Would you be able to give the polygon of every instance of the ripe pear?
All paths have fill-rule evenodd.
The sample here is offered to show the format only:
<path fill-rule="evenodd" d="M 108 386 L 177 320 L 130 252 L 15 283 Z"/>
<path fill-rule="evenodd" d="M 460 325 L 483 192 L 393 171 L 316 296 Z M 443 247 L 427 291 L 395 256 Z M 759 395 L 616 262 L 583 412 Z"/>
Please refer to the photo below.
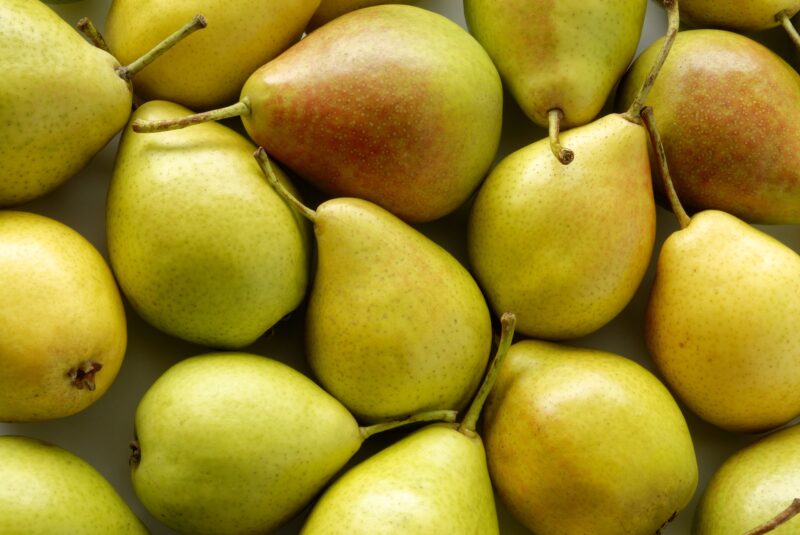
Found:
<path fill-rule="evenodd" d="M 487 365 L 491 343 L 491 317 L 480 289 L 465 268 L 444 249 L 379 206 L 361 199 L 341 198 L 324 202 L 314 212 L 298 204 L 298 209 L 312 220 L 317 241 L 317 266 L 306 317 L 307 359 L 321 384 L 361 419 L 371 421 L 393 418 L 436 408 L 460 409 L 468 402 L 478 385 L 482 371 Z M 281 188 L 271 175 L 266 154 L 260 149 L 259 158 L 275 188 L 292 201 L 291 194 Z"/>
<path fill-rule="evenodd" d="M 132 98 L 129 76 L 154 59 L 155 54 L 124 67 L 110 54 L 90 44 L 54 12 L 42 2 L 30 0 L 3 0 L 0 4 L 0 57 L 0 92 L 3 96 L 3 104 L 0 108 L 0 159 L 3 163 L 3 177 L 0 181 L 0 206 L 23 203 L 46 194 L 75 174 L 124 126 L 131 112 Z M 184 32 L 190 32 L 203 25 L 199 18 L 191 27 L 184 28 Z M 159 44 L 159 50 L 171 46 L 173 42 Z M 182 33 L 176 40 L 189 33 Z"/>
<path fill-rule="evenodd" d="M 646 102 L 652 105 L 660 129 L 674 184 L 681 201 L 691 210 L 718 209 L 750 222 L 771 223 L 800 223 L 800 74 L 767 48 L 744 36 L 719 30 L 693 30 L 681 32 Z M 638 58 L 620 85 L 619 104 L 624 107 L 632 100 L 632 94 L 644 78 L 657 48 L 656 43 Z"/>
<path fill-rule="evenodd" d="M 702 27 L 716 27 L 745 32 L 759 31 L 779 25 L 778 14 L 785 11 L 787 16 L 791 17 L 800 10 L 800 1 L 796 0 L 680 0 L 681 19 L 692 25 Z"/>
<path fill-rule="evenodd" d="M 107 17 L 105 33 L 110 49 L 121 62 L 129 62 L 142 55 L 177 26 L 197 13 L 202 13 L 209 22 L 208 28 L 193 39 L 177 46 L 160 61 L 134 78 L 137 93 L 147 99 L 162 99 L 172 101 L 194 109 L 205 109 L 229 104 L 235 100 L 245 81 L 254 70 L 275 57 L 298 40 L 310 18 L 320 4 L 320 0 L 257 0 L 237 1 L 234 5 L 221 0 L 113 0 Z"/>
<path fill-rule="evenodd" d="M 348 12 L 367 7 L 389 3 L 412 3 L 416 0 L 400 0 L 396 1 L 382 0 L 321 0 L 319 6 L 308 24 L 307 31 L 311 31 Z"/>
<path fill-rule="evenodd" d="M 63 224 L 43 216 L 20 212 L 4 211 L 0 213 L 0 370 L 0 421 L 11 422 L 45 420 L 69 415 L 82 410 L 102 396 L 114 380 L 123 360 L 126 346 L 126 325 L 123 305 L 111 271 L 98 251 L 78 233 Z"/>
<path fill-rule="evenodd" d="M 558 534 L 639 535 L 654 533 L 691 500 L 697 484 L 698 470 L 694 449 L 684 417 L 668 391 L 654 376 L 633 361 L 602 351 L 574 348 L 538 341 L 522 341 L 512 346 L 487 403 L 483 426 L 490 474 L 501 499 L 527 528 L 538 535 Z"/>
<path fill-rule="evenodd" d="M 93 467 L 77 456 L 56 446 L 21 436 L 1 436 L 0 441 L 0 533 L 7 535 L 29 535 L 78 534 L 86 535 L 129 534 L 146 535 L 148 531 L 113 488 Z"/>
<path fill-rule="evenodd" d="M 359 448 L 364 439 L 373 433 L 396 426 L 397 422 L 361 428 L 344 406 L 309 379 L 286 365 L 267 358 L 241 353 L 216 353 L 189 358 L 173 366 L 153 384 L 142 399 L 136 411 L 136 439 L 132 461 L 132 482 L 139 499 L 156 518 L 177 531 L 195 535 L 216 534 L 268 533 L 296 514 L 347 461 Z M 454 414 L 440 411 L 424 416 L 453 420 Z"/>
<path fill-rule="evenodd" d="M 774 518 L 800 497 L 800 426 L 794 426 L 774 433 L 750 445 L 729 458 L 716 472 L 709 483 L 696 511 L 694 531 L 695 535 L 715 535 L 744 534 Z M 800 518 L 794 518 L 772 532 L 776 535 L 783 534 L 787 535 L 800 532 Z"/>
<path fill-rule="evenodd" d="M 252 156 L 255 147 L 245 138 L 221 124 L 205 123 L 194 128 L 145 137 L 126 130 L 122 139 L 109 192 L 107 211 L 107 235 L 111 263 L 120 285 L 136 311 L 152 325 L 170 334 L 200 344 L 234 349 L 250 344 L 298 305 L 305 295 L 309 270 L 310 239 L 308 225 L 268 184 Z M 184 116 L 190 110 L 165 101 L 151 101 L 138 108 L 132 118 L 160 119 Z M 291 188 L 287 178 L 278 171 L 285 186 Z"/>
<path fill-rule="evenodd" d="M 147 132 L 179 128 L 204 120 L 240 115 L 250 137 L 293 171 L 330 195 L 360 197 L 375 203 L 407 221 L 427 221 L 442 217 L 462 204 L 478 186 L 492 162 L 498 146 L 502 119 L 502 88 L 499 76 L 488 55 L 466 31 L 442 16 L 417 7 L 401 5 L 381 5 L 354 11 L 321 28 L 252 74 L 243 87 L 239 104 L 183 120 L 134 123 L 134 131 Z"/>

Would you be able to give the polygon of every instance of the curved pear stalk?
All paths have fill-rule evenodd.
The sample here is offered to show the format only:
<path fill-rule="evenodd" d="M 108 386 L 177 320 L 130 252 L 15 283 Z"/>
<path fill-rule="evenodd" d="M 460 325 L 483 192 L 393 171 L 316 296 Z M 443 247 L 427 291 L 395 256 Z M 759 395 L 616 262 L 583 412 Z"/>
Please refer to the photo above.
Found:
<path fill-rule="evenodd" d="M 548 111 L 550 147 L 554 155 L 562 164 L 567 165 L 574 160 L 574 153 L 572 150 L 562 147 L 559 139 L 561 122 L 564 116 L 562 109 L 553 109 Z"/>
<path fill-rule="evenodd" d="M 250 114 L 250 105 L 248 97 L 243 97 L 240 101 L 226 107 L 207 111 L 194 114 L 175 119 L 149 120 L 137 119 L 131 125 L 132 130 L 137 133 L 155 133 L 180 129 L 202 123 L 221 120 L 235 117 L 246 116 Z"/>
<path fill-rule="evenodd" d="M 358 427 L 363 438 L 366 439 L 374 435 L 382 432 L 417 423 L 432 422 L 445 422 L 450 423 L 455 422 L 457 415 L 457 411 L 453 410 L 436 410 L 432 411 L 428 411 L 415 414 L 406 418 L 381 422 L 367 426 Z"/>
<path fill-rule="evenodd" d="M 791 21 L 790 14 L 785 10 L 783 10 L 777 14 L 776 14 L 775 18 L 786 31 L 790 39 L 799 50 L 800 48 L 800 35 L 797 30 L 794 26 Z"/>
<path fill-rule="evenodd" d="M 284 200 L 304 217 L 313 223 L 316 219 L 316 212 L 306 206 L 301 202 L 280 182 L 272 169 L 270 159 L 263 147 L 258 147 L 254 154 L 255 157 L 269 183 Z"/>
<path fill-rule="evenodd" d="M 763 524 L 747 532 L 745 535 L 762 535 L 775 529 L 787 522 L 800 513 L 800 498 L 795 498 L 788 507 L 774 518 Z"/>

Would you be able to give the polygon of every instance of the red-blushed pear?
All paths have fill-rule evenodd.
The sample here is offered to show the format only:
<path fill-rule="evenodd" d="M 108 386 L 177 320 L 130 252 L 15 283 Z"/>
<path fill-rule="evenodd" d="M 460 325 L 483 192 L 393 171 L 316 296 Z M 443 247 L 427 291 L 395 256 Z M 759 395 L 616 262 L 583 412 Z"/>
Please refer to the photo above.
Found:
<path fill-rule="evenodd" d="M 466 31 L 442 16 L 411 5 L 380 5 L 353 11 L 324 26 L 252 74 L 242 89 L 240 102 L 227 108 L 172 121 L 134 122 L 134 130 L 144 132 L 181 128 L 198 122 L 239 115 L 252 139 L 297 174 L 333 196 L 357 197 L 376 203 L 406 221 L 425 221 L 440 218 L 460 206 L 475 190 L 493 161 L 499 141 L 502 118 L 502 88 L 499 76 L 487 53 Z"/>

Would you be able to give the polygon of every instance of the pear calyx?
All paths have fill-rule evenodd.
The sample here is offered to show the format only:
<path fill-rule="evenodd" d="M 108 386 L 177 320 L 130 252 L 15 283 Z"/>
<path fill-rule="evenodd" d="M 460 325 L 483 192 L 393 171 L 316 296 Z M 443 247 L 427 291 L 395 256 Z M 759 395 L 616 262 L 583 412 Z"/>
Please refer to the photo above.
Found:
<path fill-rule="evenodd" d="M 76 25 L 76 28 L 88 38 L 89 38 L 94 46 L 106 52 L 111 53 L 106 41 L 88 17 L 82 17 Z"/>
<path fill-rule="evenodd" d="M 761 535 L 769 532 L 775 529 L 781 525 L 787 522 L 795 516 L 800 513 L 800 498 L 795 498 L 789 506 L 772 519 L 761 525 L 745 533 L 745 535 Z"/>
<path fill-rule="evenodd" d="M 254 156 L 271 186 L 288 204 L 299 212 L 303 216 L 313 222 L 316 220 L 316 212 L 306 206 L 295 197 L 288 190 L 277 178 L 272 169 L 269 157 L 263 147 L 258 147 L 254 154 Z"/>
<path fill-rule="evenodd" d="M 457 411 L 453 410 L 436 410 L 418 413 L 402 419 L 391 420 L 367 426 L 358 427 L 363 438 L 366 439 L 375 434 L 415 423 L 424 422 L 445 422 L 450 423 L 454 422 L 457 416 Z"/>
<path fill-rule="evenodd" d="M 792 41 L 799 50 L 800 48 L 800 35 L 794 26 L 791 21 L 791 16 L 790 12 L 786 10 L 783 10 L 775 15 L 776 22 L 777 20 L 785 30 Z"/>
<path fill-rule="evenodd" d="M 138 440 L 133 439 L 129 444 L 129 447 L 131 451 L 129 457 L 129 466 L 134 467 L 138 466 L 141 460 L 141 449 Z"/>
<path fill-rule="evenodd" d="M 564 116 L 562 109 L 555 108 L 548 111 L 550 148 L 557 159 L 564 165 L 570 164 L 574 159 L 574 151 L 563 147 L 560 142 L 559 138 L 561 122 Z"/>
<path fill-rule="evenodd" d="M 86 389 L 89 391 L 94 391 L 96 387 L 95 380 L 95 376 L 102 368 L 102 364 L 93 360 L 88 360 L 69 370 L 67 375 L 70 379 L 72 385 L 78 389 Z"/>

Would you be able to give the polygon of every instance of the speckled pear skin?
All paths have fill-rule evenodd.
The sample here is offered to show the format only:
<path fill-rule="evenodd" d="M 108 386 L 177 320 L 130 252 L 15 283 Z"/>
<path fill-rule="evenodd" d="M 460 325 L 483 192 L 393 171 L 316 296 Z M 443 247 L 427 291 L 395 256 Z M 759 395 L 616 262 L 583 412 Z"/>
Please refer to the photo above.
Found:
<path fill-rule="evenodd" d="M 463 408 L 478 387 L 489 357 L 492 336 L 489 310 L 477 285 L 464 267 L 446 251 L 423 235 L 376 205 L 363 200 L 343 198 L 328 201 L 318 207 L 315 226 L 318 248 L 318 264 L 307 311 L 306 334 L 308 360 L 320 383 L 362 420 L 373 421 L 400 417 L 427 410 Z"/>
<path fill-rule="evenodd" d="M 681 20 L 691 25 L 699 27 L 715 27 L 744 32 L 750 32 L 762 30 L 779 25 L 775 15 L 786 9 L 790 17 L 800 10 L 800 1 L 794 0 L 682 0 L 680 4 L 680 10 Z"/>
<path fill-rule="evenodd" d="M 776 432 L 750 445 L 727 459 L 711 479 L 699 504 L 695 516 L 694 535 L 725 535 L 746 532 L 772 519 L 789 506 L 800 494 L 800 426 L 796 425 Z M 771 532 L 777 535 L 791 535 L 800 531 L 800 515 Z"/>
<path fill-rule="evenodd" d="M 254 70 L 275 57 L 299 39 L 307 23 L 319 4 L 319 0 L 238 0 L 234 6 L 223 0 L 114 0 L 108 13 L 104 35 L 113 53 L 124 63 L 134 61 L 199 13 L 208 21 L 209 26 L 177 45 L 160 59 L 134 76 L 135 92 L 146 99 L 161 99 L 175 102 L 196 110 L 203 110 L 233 103 L 246 80 Z"/>
<path fill-rule="evenodd" d="M 646 314 L 646 341 L 653 360 L 673 392 L 694 412 L 706 421 L 730 431 L 762 431 L 784 424 L 800 414 L 800 256 L 772 237 L 723 212 L 708 210 L 695 215 L 688 227 L 673 234 L 665 241 L 660 254 Z"/>
<path fill-rule="evenodd" d="M 290 367 L 268 358 L 240 353 L 216 353 L 190 358 L 172 367 L 153 384 L 141 401 L 136 413 L 136 430 L 141 457 L 132 467 L 132 480 L 137 496 L 151 513 L 166 525 L 182 533 L 215 535 L 271 532 L 302 509 L 359 448 L 363 440 L 357 422 L 342 405 L 310 380 Z"/>
<path fill-rule="evenodd" d="M 397 1 L 381 0 L 321 0 L 319 6 L 310 21 L 306 31 L 311 31 L 334 19 L 351 11 L 367 7 L 389 3 L 403 3 L 410 4 L 415 2 L 415 0 L 401 0 Z"/>
<path fill-rule="evenodd" d="M 353 468 L 335 482 L 318 501 L 301 531 L 301 535 L 436 535 L 445 534 L 498 535 L 499 531 L 491 482 L 489 478 L 484 449 L 480 437 L 469 438 L 455 429 L 457 424 L 429 425 L 395 443 Z"/>
<path fill-rule="evenodd" d="M 718 30 L 691 30 L 680 32 L 646 102 L 652 106 L 662 138 L 674 185 L 684 206 L 691 210 L 718 209 L 754 223 L 800 223 L 800 75 L 788 64 L 764 46 L 739 34 Z M 621 83 L 617 106 L 622 110 L 628 107 L 661 45 L 660 39 L 639 57 Z"/>
<path fill-rule="evenodd" d="M 128 84 L 114 70 L 120 65 L 111 55 L 91 45 L 73 28 L 42 2 L 29 0 L 4 0 L 0 5 L 0 87 L 0 160 L 2 167 L 0 178 L 0 207 L 23 203 L 48 193 L 75 174 L 125 125 L 131 110 L 132 95 Z"/>
<path fill-rule="evenodd" d="M 98 251 L 76 231 L 50 218 L 25 212 L 1 211 L 0 216 L 0 367 L 0 421 L 15 422 L 46 420 L 71 415 L 84 409 L 104 394 L 114 380 L 122 363 L 126 348 L 127 334 L 123 304 L 111 271 Z M 95 390 L 75 387 L 69 373 L 90 361 L 103 366 L 94 375 Z"/>
<path fill-rule="evenodd" d="M 596 117 L 634 56 L 642 29 L 647 5 L 646 0 L 610 0 L 599 2 L 552 0 L 464 0 L 464 10 L 469 29 L 493 59 L 505 83 L 519 105 L 531 120 L 542 126 L 548 126 L 548 111 L 559 107 L 564 113 L 562 125 L 568 127 L 586 124 Z"/>
<path fill-rule="evenodd" d="M 270 187 L 253 157 L 255 147 L 249 140 L 219 123 L 205 123 L 191 128 L 152 135 L 135 133 L 127 129 L 121 142 L 110 187 L 107 206 L 107 237 L 111 263 L 122 289 L 139 315 L 162 331 L 193 342 L 214 347 L 237 348 L 250 344 L 297 306 L 305 295 L 308 279 L 310 247 L 310 226 Z M 192 113 L 184 107 L 163 101 L 150 101 L 136 110 L 131 120 L 176 118 Z M 285 175 L 276 166 L 275 171 L 285 185 L 294 191 Z"/>
<path fill-rule="evenodd" d="M 590 124 L 567 131 L 562 136 L 562 142 L 576 152 L 575 161 L 566 167 L 554 158 L 546 139 L 519 150 L 506 158 L 493 170 L 477 194 L 469 219 L 468 250 L 473 271 L 496 314 L 511 311 L 517 315 L 517 331 L 536 338 L 559 339 L 579 337 L 595 331 L 615 317 L 628 303 L 637 289 L 650 261 L 655 235 L 655 207 L 652 190 L 646 131 L 618 115 L 609 115 Z"/>
<path fill-rule="evenodd" d="M 251 138 L 300 176 L 332 196 L 351 196 L 373 201 L 406 221 L 427 221 L 442 217 L 462 204 L 477 187 L 494 159 L 499 141 L 502 118 L 502 87 L 498 73 L 487 54 L 467 32 L 441 15 L 408 5 L 380 5 L 348 13 L 313 33 L 253 74 L 242 89 L 242 98 L 250 100 L 251 113 L 241 118 Z"/>
<path fill-rule="evenodd" d="M 631 360 L 610 353 L 537 341 L 523 341 L 511 346 L 484 412 L 483 433 L 491 477 L 501 498 L 518 520 L 534 533 L 568 535 L 633 535 L 652 534 L 674 514 L 689 503 L 697 487 L 698 469 L 691 437 L 682 413 L 667 389 L 649 372 Z"/>
<path fill-rule="evenodd" d="M 48 535 L 66 533 L 88 535 L 148 535 L 148 531 L 132 512 L 115 490 L 92 466 L 73 454 L 56 446 L 33 439 L 19 436 L 1 436 L 0 441 L 0 533 L 7 535 Z"/>

